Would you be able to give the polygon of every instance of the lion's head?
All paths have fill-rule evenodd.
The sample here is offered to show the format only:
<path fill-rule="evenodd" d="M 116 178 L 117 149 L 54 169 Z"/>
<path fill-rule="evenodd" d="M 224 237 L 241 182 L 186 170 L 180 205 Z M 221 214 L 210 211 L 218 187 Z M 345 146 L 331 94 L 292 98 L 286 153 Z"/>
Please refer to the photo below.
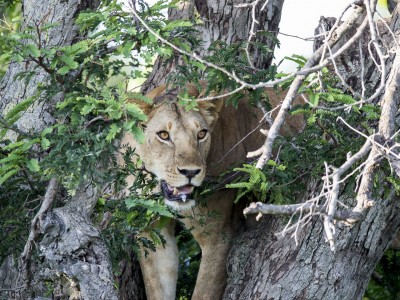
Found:
<path fill-rule="evenodd" d="M 153 105 L 147 105 L 142 108 L 148 116 L 148 120 L 144 126 L 144 132 L 145 138 L 144 143 L 137 145 L 136 151 L 144 163 L 145 168 L 156 176 L 160 182 L 160 188 L 165 200 L 166 204 L 177 210 L 185 210 L 194 206 L 195 202 L 191 196 L 194 187 L 201 185 L 206 173 L 206 161 L 211 142 L 211 132 L 218 115 L 219 108 L 210 102 L 198 102 L 198 110 L 187 110 L 177 104 L 178 90 L 167 90 L 165 86 L 161 86 L 150 92 L 147 96 L 153 99 Z M 195 86 L 189 85 L 188 91 L 190 95 L 196 97 L 200 94 Z"/>

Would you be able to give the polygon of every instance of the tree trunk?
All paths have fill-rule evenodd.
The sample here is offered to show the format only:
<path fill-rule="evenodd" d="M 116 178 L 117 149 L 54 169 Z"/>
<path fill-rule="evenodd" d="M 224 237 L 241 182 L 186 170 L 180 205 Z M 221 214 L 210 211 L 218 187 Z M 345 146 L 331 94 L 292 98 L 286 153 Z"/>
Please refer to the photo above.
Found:
<path fill-rule="evenodd" d="M 57 208 L 48 213 L 44 221 L 42 231 L 45 235 L 40 244 L 40 256 L 44 259 L 40 274 L 41 280 L 52 281 L 55 285 L 54 297 L 64 297 L 68 294 L 71 299 L 100 299 L 109 300 L 118 299 L 113 280 L 108 250 L 97 228 L 91 223 L 90 216 L 99 197 L 99 192 L 89 184 L 80 189 L 73 198 L 72 197 L 64 207 Z"/>
<path fill-rule="evenodd" d="M 372 273 L 395 234 L 400 226 L 398 197 L 390 197 L 389 199 L 377 198 L 376 205 L 372 207 L 363 221 L 351 227 L 345 226 L 337 230 L 337 249 L 335 253 L 330 250 L 329 245 L 325 240 L 323 225 L 320 220 L 315 220 L 302 229 L 298 238 L 299 244 L 295 246 L 295 241 L 289 236 L 282 237 L 274 234 L 283 229 L 285 222 L 279 217 L 267 217 L 262 221 L 258 230 L 243 234 L 236 242 L 230 254 L 228 265 L 228 285 L 223 299 L 361 299 Z"/>
<path fill-rule="evenodd" d="M 7 299 L 30 299 L 36 297 L 43 296 L 49 286 L 44 284 L 43 279 L 54 288 L 53 297 L 60 299 L 110 299 L 117 299 L 108 252 L 98 230 L 91 224 L 90 217 L 98 197 L 99 192 L 89 185 L 81 187 L 74 197 L 68 200 L 68 205 L 48 211 L 41 217 L 39 229 L 44 238 L 40 243 L 39 252 L 42 263 L 31 259 L 31 254 L 21 258 L 20 273 L 16 270 L 11 258 L 3 265 L 0 274 L 1 292 L 7 292 Z M 23 26 L 38 26 L 48 23 L 57 24 L 41 37 L 42 44 L 49 48 L 73 44 L 80 36 L 74 22 L 77 15 L 83 10 L 97 8 L 101 1 L 95 0 L 74 0 L 58 1 L 48 0 L 38 1 L 24 0 L 23 5 Z M 11 63 L 6 74 L 0 83 L 0 112 L 5 113 L 18 103 L 36 94 L 38 83 L 46 83 L 49 75 L 39 67 L 26 63 Z M 63 98 L 62 92 L 57 97 L 47 100 L 43 94 L 42 101 L 36 102 L 30 110 L 21 117 L 17 124 L 19 130 L 25 132 L 39 132 L 54 122 L 52 115 L 55 108 L 55 104 Z M 30 70 L 35 72 L 29 84 L 15 77 L 19 72 Z M 59 192 L 55 197 L 65 198 Z M 36 251 L 28 246 L 28 252 Z M 27 275 L 21 275 L 27 270 Z M 5 280 L 1 274 L 5 274 Z"/>

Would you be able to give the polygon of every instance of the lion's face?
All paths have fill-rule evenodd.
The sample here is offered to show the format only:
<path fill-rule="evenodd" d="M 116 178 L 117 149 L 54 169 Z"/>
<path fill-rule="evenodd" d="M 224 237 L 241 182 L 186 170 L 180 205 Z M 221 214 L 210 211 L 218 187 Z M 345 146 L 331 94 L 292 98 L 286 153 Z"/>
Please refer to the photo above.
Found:
<path fill-rule="evenodd" d="M 205 176 L 206 170 L 206 160 L 210 148 L 211 138 L 210 132 L 217 117 L 216 107 L 210 103 L 200 103 L 198 111 L 193 110 L 187 111 L 172 101 L 162 101 L 162 102 L 148 112 L 148 120 L 145 131 L 145 140 L 143 144 L 138 145 L 137 151 L 144 163 L 146 169 L 152 173 L 159 179 L 161 190 L 167 204 L 177 210 L 183 210 L 191 208 L 195 203 L 191 196 L 194 187 L 200 186 Z"/>

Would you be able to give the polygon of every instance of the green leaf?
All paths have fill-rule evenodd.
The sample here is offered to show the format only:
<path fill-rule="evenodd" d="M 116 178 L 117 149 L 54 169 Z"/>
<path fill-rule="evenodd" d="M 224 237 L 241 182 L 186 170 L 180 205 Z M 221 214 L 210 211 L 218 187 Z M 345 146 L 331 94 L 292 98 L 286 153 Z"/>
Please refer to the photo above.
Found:
<path fill-rule="evenodd" d="M 48 134 L 53 132 L 53 127 L 48 127 L 44 129 L 41 134 L 42 137 L 46 136 Z"/>
<path fill-rule="evenodd" d="M 38 160 L 36 159 L 30 159 L 27 163 L 27 165 L 28 169 L 32 172 L 38 172 L 40 170 L 40 166 Z"/>
<path fill-rule="evenodd" d="M 125 203 L 128 209 L 130 209 L 138 206 L 146 208 L 149 212 L 154 213 L 156 213 L 162 216 L 172 218 L 174 217 L 172 213 L 170 212 L 166 206 L 159 203 L 153 200 L 145 200 L 129 198 L 125 200 Z"/>
<path fill-rule="evenodd" d="M 125 108 L 128 114 L 130 115 L 135 119 L 137 119 L 141 121 L 145 121 L 147 120 L 147 116 L 144 113 L 135 103 L 126 103 Z"/>
<path fill-rule="evenodd" d="M 46 150 L 50 147 L 51 143 L 50 140 L 46 139 L 48 138 L 43 137 L 41 141 L 41 147 L 45 150 Z"/>
<path fill-rule="evenodd" d="M 78 68 L 79 64 L 75 61 L 74 61 L 72 57 L 65 55 L 63 55 L 59 58 L 69 67 L 71 68 L 69 69 L 74 69 Z"/>
<path fill-rule="evenodd" d="M 37 97 L 33 96 L 17 104 L 9 111 L 5 117 L 5 120 L 8 122 L 13 119 L 18 118 L 20 113 L 26 111 Z"/>
<path fill-rule="evenodd" d="M 92 112 L 96 107 L 94 103 L 89 103 L 85 105 L 84 105 L 80 112 L 82 115 L 86 115 Z"/>
<path fill-rule="evenodd" d="M 169 31 L 176 28 L 177 27 L 189 27 L 193 26 L 192 22 L 185 20 L 175 20 L 170 22 L 163 28 L 165 31 Z"/>
<path fill-rule="evenodd" d="M 116 136 L 121 130 L 121 128 L 116 124 L 111 124 L 109 131 L 106 137 L 106 141 L 110 142 L 110 141 L 114 140 Z"/>
<path fill-rule="evenodd" d="M 309 98 L 309 101 L 312 107 L 314 107 L 318 106 L 319 100 L 319 94 L 311 94 Z"/>
<path fill-rule="evenodd" d="M 134 137 L 140 144 L 144 143 L 145 137 L 143 132 L 140 128 L 136 127 L 132 127 L 130 131 L 131 131 Z"/>
<path fill-rule="evenodd" d="M 17 161 L 17 162 L 23 159 L 23 156 L 13 153 L 10 154 L 6 157 L 0 160 L 0 164 L 4 164 L 4 163 L 13 161 Z"/>
<path fill-rule="evenodd" d="M 100 197 L 97 202 L 99 205 L 103 206 L 107 203 L 106 202 L 105 198 L 101 197 Z"/>
<path fill-rule="evenodd" d="M 308 124 L 314 124 L 316 121 L 316 115 L 314 114 L 312 115 L 308 118 L 307 119 Z"/>
<path fill-rule="evenodd" d="M 12 176 L 16 174 L 18 171 L 18 169 L 14 169 L 12 170 L 11 170 L 1 177 L 0 178 L 0 185 L 1 185 L 8 179 Z"/>
<path fill-rule="evenodd" d="M 197 67 L 201 70 L 204 71 L 206 68 L 206 66 L 198 61 L 194 60 L 190 62 L 192 63 L 190 64 L 192 64 Z"/>
<path fill-rule="evenodd" d="M 41 54 L 40 50 L 34 45 L 32 44 L 27 44 L 25 47 L 27 53 L 33 57 L 39 57 Z"/>
<path fill-rule="evenodd" d="M 160 47 L 156 49 L 157 54 L 158 54 L 162 57 L 168 58 L 172 56 L 173 52 L 171 48 L 165 47 Z"/>
<path fill-rule="evenodd" d="M 57 74 L 62 75 L 64 75 L 68 73 L 71 69 L 69 66 L 65 66 L 61 67 L 61 68 L 57 70 Z"/>

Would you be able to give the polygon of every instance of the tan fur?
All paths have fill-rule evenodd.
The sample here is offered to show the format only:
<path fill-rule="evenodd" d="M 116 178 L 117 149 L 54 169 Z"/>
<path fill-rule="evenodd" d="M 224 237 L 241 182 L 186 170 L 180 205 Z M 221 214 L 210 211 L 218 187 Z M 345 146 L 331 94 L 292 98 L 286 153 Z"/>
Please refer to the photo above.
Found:
<path fill-rule="evenodd" d="M 259 111 L 250 107 L 245 99 L 239 102 L 238 109 L 229 106 L 222 108 L 222 102 L 199 102 L 199 111 L 187 111 L 168 100 L 168 91 L 165 86 L 160 86 L 146 95 L 156 102 L 154 106 L 146 105 L 142 106 L 149 118 L 143 144 L 137 144 L 128 133 L 121 144 L 128 144 L 137 151 L 144 163 L 147 170 L 155 174 L 158 178 L 166 181 L 170 186 L 177 187 L 187 184 L 188 178 L 179 173 L 179 169 L 200 170 L 196 176 L 191 179 L 191 185 L 200 186 L 206 176 L 216 177 L 234 164 L 244 161 L 247 153 L 257 149 L 265 139 L 255 128 L 259 127 L 262 116 Z M 193 203 L 183 207 L 169 201 L 165 201 L 186 217 L 182 220 L 186 228 L 192 228 L 192 233 L 202 250 L 202 259 L 194 293 L 192 299 L 221 299 L 226 283 L 226 270 L 225 265 L 231 242 L 235 235 L 233 224 L 233 201 L 235 197 L 235 190 L 220 190 L 207 198 L 207 207 L 195 206 L 192 210 Z M 149 255 L 140 257 L 140 262 L 144 276 L 147 296 L 149 300 L 175 300 L 175 294 L 178 266 L 178 254 L 174 234 L 174 224 L 170 223 L 162 232 L 167 242 L 165 248 L 160 247 Z M 266 90 L 268 97 L 273 106 L 279 105 L 279 100 L 285 96 L 271 90 Z M 302 127 L 304 122 L 299 118 L 288 124 L 286 131 L 292 133 Z M 206 225 L 199 225 L 199 218 L 204 218 L 208 212 L 218 212 L 219 216 L 206 219 Z M 189 94 L 195 97 L 201 97 L 202 93 L 198 91 L 196 86 L 188 85 Z M 205 140 L 197 141 L 197 133 L 203 129 L 207 129 L 209 133 Z M 160 139 L 156 133 L 161 131 L 167 131 L 171 138 L 170 142 Z M 129 178 L 128 184 L 132 183 L 133 178 Z"/>

